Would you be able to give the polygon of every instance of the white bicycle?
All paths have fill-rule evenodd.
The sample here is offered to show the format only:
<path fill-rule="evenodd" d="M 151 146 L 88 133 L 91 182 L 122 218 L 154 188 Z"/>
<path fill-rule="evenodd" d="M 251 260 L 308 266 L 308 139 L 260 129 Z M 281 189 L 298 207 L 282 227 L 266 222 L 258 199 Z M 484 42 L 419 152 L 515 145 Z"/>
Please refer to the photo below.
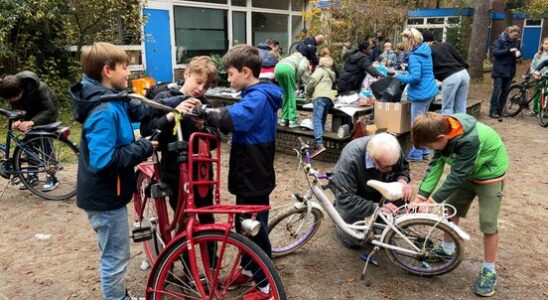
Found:
<path fill-rule="evenodd" d="M 399 207 L 399 213 L 394 215 L 384 212 L 381 208 L 386 200 L 391 201 L 403 198 L 402 184 L 396 182 L 392 183 L 385 183 L 370 179 L 367 184 L 380 192 L 383 196 L 372 217 L 350 224 L 346 223 L 335 209 L 332 203 L 322 190 L 327 190 L 329 184 L 340 190 L 342 189 L 331 180 L 332 173 L 321 174 L 310 165 L 310 147 L 299 138 L 300 150 L 296 150 L 300 166 L 305 158 L 304 171 L 309 187 L 308 193 L 304 197 L 297 193 L 293 195 L 296 201 L 292 207 L 273 218 L 269 225 L 269 235 L 272 246 L 272 253 L 274 257 L 285 255 L 297 250 L 310 240 L 317 231 L 324 216 L 324 210 L 339 228 L 363 246 L 368 244 L 373 245 L 373 250 L 364 257 L 365 263 L 362 273 L 362 280 L 369 263 L 380 248 L 384 248 L 391 261 L 410 273 L 422 276 L 434 276 L 447 273 L 455 269 L 462 261 L 464 254 L 463 241 L 470 238 L 468 234 L 453 223 L 449 221 L 456 211 L 453 206 L 446 204 L 419 204 L 425 205 L 428 212 L 418 212 L 418 207 L 411 208 L 406 205 Z M 442 241 L 455 243 L 455 251 L 449 255 L 444 251 L 441 245 Z M 322 186 L 321 181 L 328 183 Z"/>

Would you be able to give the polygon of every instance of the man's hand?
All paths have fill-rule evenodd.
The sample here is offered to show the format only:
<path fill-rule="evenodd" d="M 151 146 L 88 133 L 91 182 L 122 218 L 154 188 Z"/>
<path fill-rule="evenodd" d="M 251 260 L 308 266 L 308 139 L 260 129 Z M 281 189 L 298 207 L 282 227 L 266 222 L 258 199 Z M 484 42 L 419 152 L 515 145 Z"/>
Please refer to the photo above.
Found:
<path fill-rule="evenodd" d="M 29 130 L 34 126 L 34 122 L 32 121 L 21 121 L 23 122 L 17 121 L 20 122 L 15 128 L 15 125 L 17 122 L 12 125 L 12 128 L 16 129 L 20 131 L 25 132 Z"/>
<path fill-rule="evenodd" d="M 402 179 L 400 179 L 397 181 L 403 185 L 403 190 L 402 188 L 403 194 L 403 200 L 407 202 L 409 202 L 412 194 L 412 190 L 411 187 L 406 180 Z"/>
<path fill-rule="evenodd" d="M 13 123 L 12 124 L 12 129 L 17 130 L 19 130 L 19 127 L 22 122 L 21 121 L 17 121 Z"/>
<path fill-rule="evenodd" d="M 381 208 L 383 212 L 391 214 L 395 214 L 398 213 L 399 210 L 398 207 L 391 203 L 388 202 L 384 204 L 382 208 Z"/>

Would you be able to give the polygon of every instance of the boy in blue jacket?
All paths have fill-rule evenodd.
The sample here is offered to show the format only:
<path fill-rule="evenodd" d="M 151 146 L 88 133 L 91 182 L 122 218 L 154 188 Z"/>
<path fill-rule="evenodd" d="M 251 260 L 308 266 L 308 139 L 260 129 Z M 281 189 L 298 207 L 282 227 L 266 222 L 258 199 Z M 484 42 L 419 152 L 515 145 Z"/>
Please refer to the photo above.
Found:
<path fill-rule="evenodd" d="M 261 205 L 269 205 L 269 196 L 275 186 L 274 156 L 277 121 L 277 110 L 282 106 L 282 91 L 278 86 L 265 82 L 260 82 L 258 78 L 261 67 L 261 59 L 258 50 L 248 45 L 238 45 L 229 50 L 223 58 L 223 62 L 232 88 L 241 92 L 242 99 L 234 105 L 215 111 L 206 112 L 200 108 L 194 108 L 194 113 L 206 119 L 206 124 L 217 127 L 224 133 L 233 132 L 229 163 L 228 188 L 230 192 L 236 196 L 236 204 Z M 258 267 L 253 264 L 249 264 L 249 258 L 243 254 L 240 265 L 248 269 L 241 268 L 235 278 L 227 278 L 223 280 L 233 286 L 240 286 L 255 281 L 258 287 L 252 289 L 245 294 L 243 299 L 272 299 L 272 292 L 262 273 L 258 271 Z M 268 236 L 268 211 L 258 213 L 257 219 L 261 224 L 261 228 L 258 234 L 251 238 L 270 258 L 271 246 Z M 236 221 L 236 231 L 241 232 L 240 217 Z"/>
<path fill-rule="evenodd" d="M 100 251 L 100 275 L 104 299 L 130 299 L 125 290 L 124 277 L 130 256 L 128 217 L 126 204 L 131 200 L 136 184 L 133 168 L 152 154 L 153 144 L 145 138 L 135 142 L 131 122 L 140 120 L 147 113 L 146 106 L 132 102 L 116 101 L 104 102 L 98 101 L 98 97 L 108 94 L 117 93 L 127 88 L 129 72 L 127 67 L 129 62 L 127 54 L 121 49 L 109 43 L 98 42 L 83 50 L 81 57 L 81 63 L 84 74 L 82 80 L 71 87 L 72 102 L 75 119 L 82 124 L 82 130 L 77 179 L 77 206 L 85 210 L 91 225 L 97 234 L 97 240 Z"/>

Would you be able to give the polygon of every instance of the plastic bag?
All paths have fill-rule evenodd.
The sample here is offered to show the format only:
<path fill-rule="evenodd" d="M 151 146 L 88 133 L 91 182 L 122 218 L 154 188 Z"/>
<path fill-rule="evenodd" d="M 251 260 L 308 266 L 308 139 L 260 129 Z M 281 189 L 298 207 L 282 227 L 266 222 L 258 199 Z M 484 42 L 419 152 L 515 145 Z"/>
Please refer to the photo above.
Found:
<path fill-rule="evenodd" d="M 394 77 L 385 77 L 379 80 L 378 80 L 371 84 L 371 89 L 375 97 L 378 101 L 385 102 L 400 102 L 403 90 L 403 87 L 400 81 Z"/>

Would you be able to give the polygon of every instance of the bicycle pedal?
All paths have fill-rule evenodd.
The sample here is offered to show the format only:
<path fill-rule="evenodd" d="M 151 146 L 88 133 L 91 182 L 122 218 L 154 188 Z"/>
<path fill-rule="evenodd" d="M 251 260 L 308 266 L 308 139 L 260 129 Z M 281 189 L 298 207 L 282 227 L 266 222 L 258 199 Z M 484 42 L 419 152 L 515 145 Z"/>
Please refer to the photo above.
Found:
<path fill-rule="evenodd" d="M 152 239 L 153 232 L 151 227 L 140 227 L 132 230 L 131 238 L 132 238 L 135 243 L 146 241 Z"/>
<path fill-rule="evenodd" d="M 372 255 L 368 252 L 364 252 L 360 257 L 361 260 L 365 262 L 367 262 L 369 256 L 372 256 L 369 259 L 369 263 L 374 264 L 372 265 L 378 266 L 380 265 L 375 255 Z"/>

